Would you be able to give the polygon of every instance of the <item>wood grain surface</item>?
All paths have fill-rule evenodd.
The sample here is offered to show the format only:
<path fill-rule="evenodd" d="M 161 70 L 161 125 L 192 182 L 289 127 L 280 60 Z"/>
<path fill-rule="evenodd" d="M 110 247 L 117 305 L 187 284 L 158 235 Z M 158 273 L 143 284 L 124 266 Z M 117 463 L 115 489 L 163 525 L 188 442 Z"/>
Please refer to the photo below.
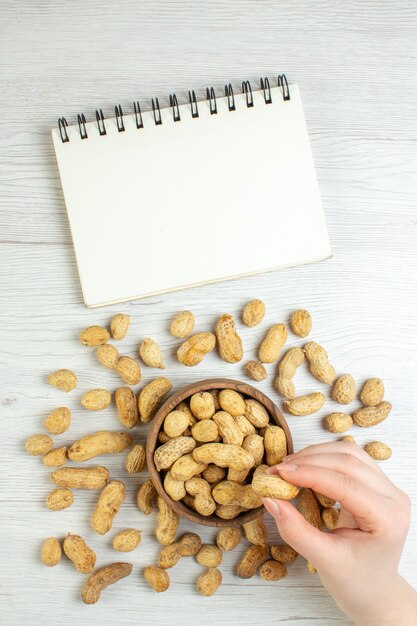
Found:
<path fill-rule="evenodd" d="M 242 582 L 232 572 L 243 546 L 224 557 L 222 585 L 214 598 L 198 597 L 195 583 L 201 569 L 193 559 L 185 559 L 171 571 L 171 589 L 157 596 L 146 584 L 141 570 L 156 560 L 155 517 L 138 513 L 134 493 L 147 474 L 129 477 L 124 469 L 124 455 L 100 459 L 116 478 L 127 480 L 127 497 L 111 532 L 102 538 L 94 534 L 88 522 L 98 494 L 76 491 L 74 505 L 60 513 L 47 510 L 43 501 L 52 487 L 41 461 L 24 453 L 24 440 L 41 430 L 46 413 L 66 403 L 74 415 L 71 430 L 55 439 L 61 445 L 100 428 L 119 428 L 114 407 L 92 415 L 81 408 L 78 400 L 87 389 L 102 386 L 112 391 L 120 384 L 115 374 L 100 367 L 93 352 L 78 343 L 78 331 L 92 323 L 105 323 L 119 310 L 132 316 L 131 332 L 120 344 L 121 353 L 134 355 L 140 340 L 149 335 L 160 343 L 175 390 L 202 378 L 229 377 L 246 381 L 242 364 L 228 365 L 213 352 L 196 368 L 181 367 L 173 357 L 179 342 L 168 334 L 172 314 L 187 308 L 195 312 L 197 330 L 211 330 L 218 315 L 227 311 L 239 317 L 248 298 L 263 298 L 268 310 L 262 326 L 249 329 L 238 323 L 245 349 L 244 362 L 252 358 L 269 324 L 286 321 L 294 308 L 307 307 L 315 319 L 312 337 L 325 345 L 338 372 L 351 372 L 359 384 L 369 376 L 382 376 L 394 408 L 388 420 L 371 431 L 352 430 L 360 445 L 377 438 L 390 444 L 394 455 L 382 467 L 417 503 L 416 450 L 417 420 L 417 158 L 416 94 L 417 74 L 417 6 L 408 0 L 353 1 L 261 0 L 121 0 L 109 4 L 100 0 L 2 0 L 0 15 L 0 64 L 2 84 L 0 107 L 0 296 L 1 560 L 0 586 L 1 620 L 5 625 L 78 624 L 169 626 L 290 624 L 294 626 L 344 626 L 350 623 L 323 589 L 318 576 L 309 574 L 301 557 L 291 567 L 285 580 L 268 584 L 258 577 Z M 182 101 L 193 87 L 200 98 L 209 84 L 219 91 L 229 80 L 237 89 L 241 81 L 283 72 L 300 86 L 335 257 L 327 262 L 166 295 L 90 312 L 83 304 L 49 129 L 64 115 L 72 122 L 81 111 L 91 120 L 98 106 L 109 116 L 118 102 L 127 110 L 135 98 L 147 103 L 156 95 L 164 105 L 174 90 Z M 123 560 L 134 563 L 133 575 L 105 591 L 98 605 L 88 608 L 79 599 L 84 577 L 67 561 L 51 569 L 40 563 L 40 548 L 43 538 L 79 532 L 96 551 L 100 566 L 121 558 L 110 546 L 114 533 L 129 526 L 143 531 L 142 545 Z M 322 429 L 321 418 L 336 406 L 330 401 L 318 416 L 288 418 L 296 450 L 309 443 L 338 438 Z M 417 520 L 415 511 L 400 570 L 416 586 L 417 582 Z M 74 368 L 80 380 L 77 389 L 67 396 L 46 384 L 47 374 L 60 367 Z M 302 393 L 323 389 L 302 367 L 295 382 Z M 268 366 L 268 379 L 256 385 L 282 407 L 272 387 L 274 366 Z M 155 242 L 155 256 L 139 272 L 150 272 L 163 256 Z M 239 210 L 236 206 L 236 226 L 227 255 L 238 245 Z M 270 182 L 272 200 L 279 202 L 279 174 Z M 198 527 L 204 542 L 213 540 L 215 530 Z M 200 214 L 196 203 L 196 228 L 211 216 Z M 271 519 L 267 519 L 272 541 L 279 541 Z M 256 255 L 263 241 L 254 241 L 248 255 Z M 177 244 L 193 247 L 197 242 L 182 241 L 179 228 Z M 157 374 L 144 367 L 145 383 Z M 197 529 L 182 521 L 180 531 Z M 276 232 L 277 247 L 286 233 Z M 143 442 L 146 428 L 135 435 Z M 288 345 L 301 345 L 293 335 Z"/>

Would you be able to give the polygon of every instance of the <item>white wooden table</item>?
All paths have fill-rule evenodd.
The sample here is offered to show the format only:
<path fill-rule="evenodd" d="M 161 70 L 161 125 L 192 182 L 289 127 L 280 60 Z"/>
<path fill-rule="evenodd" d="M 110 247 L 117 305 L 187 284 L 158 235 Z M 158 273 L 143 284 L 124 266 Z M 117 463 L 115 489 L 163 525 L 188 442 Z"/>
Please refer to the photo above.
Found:
<path fill-rule="evenodd" d="M 83 391 L 100 385 L 114 390 L 118 384 L 115 375 L 99 368 L 92 352 L 79 345 L 77 334 L 84 325 L 107 322 L 116 310 L 132 315 L 132 329 L 120 347 L 125 354 L 134 354 L 140 338 L 151 336 L 160 342 L 176 389 L 196 379 L 221 375 L 243 379 L 242 365 L 229 366 L 212 354 L 194 371 L 180 367 L 173 357 L 177 343 L 167 332 L 174 311 L 193 309 L 199 330 L 211 329 L 217 313 L 230 312 L 238 316 L 248 298 L 261 297 L 267 304 L 267 318 L 260 329 L 240 328 L 245 347 L 245 361 L 252 357 L 267 325 L 288 319 L 291 309 L 306 306 L 314 316 L 314 337 L 326 345 L 338 372 L 352 372 L 359 384 L 370 375 L 382 376 L 394 408 L 389 419 L 371 432 L 352 432 L 362 444 L 377 437 L 393 446 L 393 458 L 383 466 L 393 479 L 417 501 L 416 459 L 417 401 L 416 47 L 417 7 L 411 2 L 124 0 L 106 4 L 103 0 L 2 2 L 1 35 L 1 209 L 0 276 L 1 377 L 0 380 L 1 470 L 1 614 L 3 624 L 350 624 L 324 591 L 317 576 L 309 575 L 301 558 L 290 568 L 287 578 L 273 585 L 257 579 L 242 581 L 232 574 L 239 553 L 227 554 L 222 567 L 224 583 L 214 598 L 202 598 L 194 590 L 200 568 L 191 558 L 172 570 L 171 590 L 157 596 L 145 585 L 141 570 L 159 550 L 152 535 L 156 520 L 139 514 L 134 501 L 137 485 L 145 476 L 127 479 L 121 455 L 106 462 L 113 476 L 127 479 L 128 498 L 115 522 L 115 530 L 131 526 L 143 529 L 143 545 L 125 558 L 134 564 L 134 574 L 105 593 L 98 606 L 87 608 L 78 598 L 83 579 L 67 561 L 50 570 L 40 563 L 40 545 L 45 536 L 81 533 L 97 552 L 99 565 L 119 558 L 109 545 L 114 532 L 99 538 L 88 525 L 96 493 L 78 493 L 71 509 L 54 514 L 43 505 L 50 486 L 48 472 L 39 460 L 24 453 L 25 437 L 42 430 L 42 419 L 53 408 L 66 402 L 74 414 L 69 432 L 56 439 L 64 443 L 87 431 L 118 426 L 114 409 L 88 415 L 78 404 Z M 291 81 L 300 83 L 335 256 L 327 262 L 91 311 L 83 306 L 61 189 L 49 132 L 60 114 L 72 119 L 83 110 L 89 118 L 99 106 L 109 115 L 117 102 L 127 108 L 134 98 L 166 97 L 173 90 L 183 96 L 189 87 L 201 92 L 208 84 L 220 89 L 226 81 L 239 82 L 285 71 Z M 289 419 L 297 449 L 309 443 L 336 438 L 322 429 L 319 416 Z M 68 397 L 46 384 L 46 374 L 59 367 L 73 368 L 79 376 L 79 387 Z M 417 525 L 414 519 L 405 550 L 401 570 L 415 584 L 417 583 Z M 300 390 L 315 390 L 318 384 L 303 371 L 296 382 Z M 259 386 L 278 402 L 270 378 Z M 214 532 L 201 528 L 202 538 L 212 540 Z"/>

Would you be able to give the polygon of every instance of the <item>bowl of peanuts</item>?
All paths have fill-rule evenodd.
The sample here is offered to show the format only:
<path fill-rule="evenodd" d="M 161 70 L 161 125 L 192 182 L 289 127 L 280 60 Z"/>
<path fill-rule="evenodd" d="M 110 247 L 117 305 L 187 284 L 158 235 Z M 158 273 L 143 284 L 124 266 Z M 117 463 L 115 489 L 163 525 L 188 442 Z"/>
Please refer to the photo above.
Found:
<path fill-rule="evenodd" d="M 267 467 L 279 463 L 283 457 L 293 452 L 293 442 L 287 422 L 278 407 L 263 393 L 249 384 L 229 379 L 208 379 L 191 384 L 172 394 L 160 408 L 155 416 L 147 439 L 146 452 L 148 470 L 159 497 L 177 514 L 193 522 L 208 526 L 221 527 L 247 523 L 263 514 L 262 497 L 268 495 L 275 496 L 275 487 L 286 492 L 282 497 L 289 499 L 295 496 L 298 490 L 278 477 L 265 474 Z"/>

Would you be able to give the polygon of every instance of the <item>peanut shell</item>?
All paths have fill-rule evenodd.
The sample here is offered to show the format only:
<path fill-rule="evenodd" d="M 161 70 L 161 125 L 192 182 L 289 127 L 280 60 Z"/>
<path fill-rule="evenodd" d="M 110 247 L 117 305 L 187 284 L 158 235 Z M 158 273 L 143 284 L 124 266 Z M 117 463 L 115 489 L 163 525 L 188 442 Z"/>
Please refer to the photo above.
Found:
<path fill-rule="evenodd" d="M 142 360 L 148 367 L 155 368 L 165 369 L 165 364 L 164 366 L 161 350 L 159 346 L 154 340 L 150 338 L 146 338 L 140 345 L 139 350 L 139 355 Z"/>
<path fill-rule="evenodd" d="M 242 319 L 244 324 L 249 327 L 254 327 L 258 325 L 263 319 L 265 315 L 265 304 L 260 299 L 255 299 L 248 302 L 245 307 L 243 312 Z"/>
<path fill-rule="evenodd" d="M 113 339 L 117 340 L 121 340 L 126 337 L 129 329 L 130 321 L 130 316 L 126 314 L 116 314 L 112 319 L 110 325 L 110 331 Z"/>
<path fill-rule="evenodd" d="M 106 343 L 110 339 L 110 335 L 108 331 L 104 328 L 98 325 L 94 325 L 87 328 L 81 332 L 80 336 L 80 340 L 83 345 L 90 347 L 95 347 Z"/>
<path fill-rule="evenodd" d="M 38 455 L 43 456 L 52 450 L 53 442 L 50 436 L 45 434 L 40 434 L 38 435 L 34 435 L 28 438 L 25 443 L 25 448 L 28 453 L 32 455 Z"/>
<path fill-rule="evenodd" d="M 170 331 L 173 336 L 177 338 L 184 338 L 190 335 L 194 328 L 195 321 L 193 313 L 187 310 L 181 312 L 176 315 L 172 322 L 170 327 Z"/>
<path fill-rule="evenodd" d="M 217 321 L 215 330 L 220 357 L 225 361 L 229 363 L 235 363 L 240 361 L 243 357 L 243 352 L 242 341 L 239 335 L 237 334 L 235 322 L 233 316 L 229 314 L 223 314 Z"/>
<path fill-rule="evenodd" d="M 74 372 L 70 370 L 66 369 L 61 369 L 54 372 L 48 376 L 48 383 L 53 386 L 65 392 L 69 392 L 73 390 L 77 384 L 77 378 Z"/>
<path fill-rule="evenodd" d="M 293 333 L 300 337 L 304 338 L 310 333 L 312 325 L 312 319 L 310 313 L 306 310 L 300 309 L 293 312 L 291 316 L 290 323 L 291 329 Z"/>
<path fill-rule="evenodd" d="M 61 434 L 65 432 L 69 427 L 71 423 L 71 413 L 69 409 L 65 407 L 60 407 L 53 410 L 45 419 L 44 424 L 47 431 L 53 434 Z"/>

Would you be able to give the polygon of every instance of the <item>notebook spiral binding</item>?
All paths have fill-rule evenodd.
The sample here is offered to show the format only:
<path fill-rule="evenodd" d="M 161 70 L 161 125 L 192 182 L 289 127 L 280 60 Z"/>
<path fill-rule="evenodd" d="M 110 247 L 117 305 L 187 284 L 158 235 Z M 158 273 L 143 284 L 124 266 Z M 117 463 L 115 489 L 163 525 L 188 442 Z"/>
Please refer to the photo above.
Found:
<path fill-rule="evenodd" d="M 206 99 L 209 104 L 211 116 L 218 113 L 216 95 L 213 87 L 206 87 Z M 265 104 L 272 104 L 272 98 L 270 80 L 266 77 L 260 79 L 260 86 L 263 93 Z M 250 82 L 246 80 L 242 82 L 241 93 L 245 95 L 246 104 L 249 109 L 254 106 L 253 94 Z M 282 97 L 284 101 L 290 101 L 290 93 L 287 77 L 283 74 L 277 77 L 277 85 L 282 89 Z M 228 110 L 232 112 L 236 110 L 235 96 L 232 85 L 229 83 L 225 85 L 225 95 L 227 99 Z M 199 112 L 197 98 L 194 90 L 189 90 L 188 95 L 191 115 L 193 119 L 199 117 Z M 174 122 L 181 121 L 178 100 L 176 94 L 170 94 L 169 100 Z M 151 98 L 152 110 L 155 126 L 162 125 L 161 111 L 158 98 Z M 58 128 L 62 143 L 66 143 L 70 141 L 67 130 L 68 124 L 65 117 L 60 117 L 58 121 Z M 126 130 L 124 123 L 124 114 L 120 104 L 115 107 L 115 116 L 118 133 Z M 95 111 L 97 125 L 100 137 L 107 134 L 102 108 Z M 141 109 L 139 101 L 134 101 L 133 106 L 137 130 L 144 127 Z M 81 139 L 88 139 L 85 114 L 77 115 L 77 121 Z"/>

